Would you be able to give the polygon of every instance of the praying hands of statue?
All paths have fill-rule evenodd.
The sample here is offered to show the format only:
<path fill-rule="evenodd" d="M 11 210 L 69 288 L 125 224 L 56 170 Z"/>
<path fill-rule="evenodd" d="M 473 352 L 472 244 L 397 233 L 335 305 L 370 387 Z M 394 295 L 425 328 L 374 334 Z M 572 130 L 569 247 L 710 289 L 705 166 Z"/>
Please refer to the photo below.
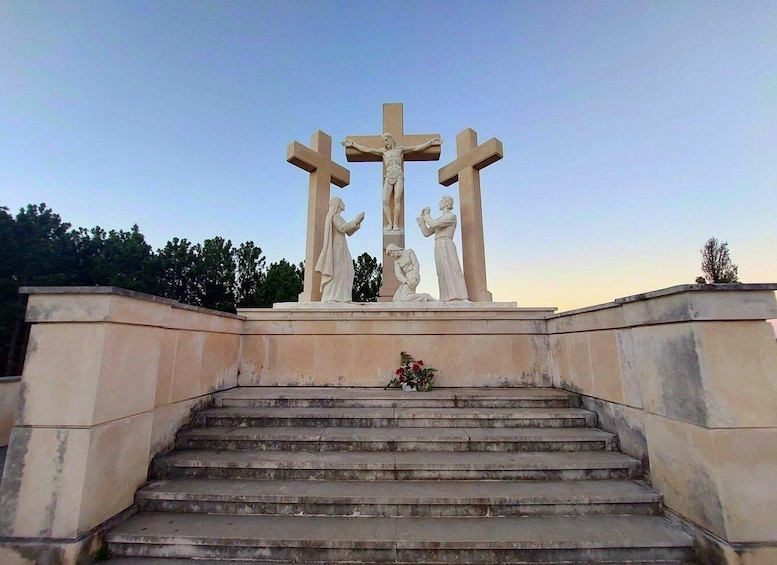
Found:
<path fill-rule="evenodd" d="M 360 212 L 356 217 L 355 220 L 354 220 L 357 225 L 360 225 L 364 219 L 365 215 L 365 213 L 364 212 Z"/>

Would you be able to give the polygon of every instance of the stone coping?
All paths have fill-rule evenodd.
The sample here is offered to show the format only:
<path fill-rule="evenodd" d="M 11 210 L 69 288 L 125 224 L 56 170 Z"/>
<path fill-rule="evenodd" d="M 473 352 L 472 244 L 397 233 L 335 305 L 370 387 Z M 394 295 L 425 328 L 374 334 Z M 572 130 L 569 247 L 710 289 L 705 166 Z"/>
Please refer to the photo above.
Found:
<path fill-rule="evenodd" d="M 717 284 L 686 284 L 669 287 L 662 289 L 615 299 L 611 302 L 572 310 L 555 313 L 551 318 L 558 318 L 609 309 L 619 307 L 625 304 L 648 300 L 688 292 L 708 292 L 777 291 L 777 283 L 721 283 Z"/>
<path fill-rule="evenodd" d="M 717 284 L 692 284 L 678 285 L 658 290 L 616 299 L 614 302 L 619 304 L 639 301 L 659 297 L 686 292 L 695 292 L 699 291 L 706 292 L 756 291 L 777 291 L 777 283 L 721 283 Z"/>
<path fill-rule="evenodd" d="M 242 319 L 238 315 L 227 312 L 181 303 L 176 300 L 113 286 L 21 286 L 18 294 L 79 295 L 109 295 L 122 296 L 140 300 L 148 301 L 170 306 L 176 308 L 215 315 L 236 319 Z"/>
<path fill-rule="evenodd" d="M 503 310 L 544 313 L 554 313 L 558 308 L 550 307 L 518 308 L 516 302 L 468 302 L 457 301 L 453 302 L 434 302 L 426 303 L 420 302 L 416 303 L 408 302 L 403 303 L 387 302 L 351 303 L 291 302 L 274 304 L 272 310 L 277 311 L 294 311 L 305 310 L 328 311 L 456 311 L 484 311 Z M 255 311 L 264 309 L 241 309 L 239 311 Z"/>
<path fill-rule="evenodd" d="M 363 303 L 326 303 L 310 302 L 306 303 L 292 302 L 274 304 L 272 309 L 266 308 L 253 308 L 239 309 L 239 315 L 181 303 L 171 299 L 111 286 L 24 286 L 19 289 L 19 294 L 54 294 L 111 295 L 124 296 L 168 305 L 172 307 L 237 319 L 244 319 L 243 313 L 266 312 L 297 312 L 301 311 L 352 312 L 433 312 L 437 311 L 452 312 L 505 311 L 538 314 L 542 317 L 553 319 L 614 308 L 631 303 L 688 292 L 728 292 L 777 291 L 777 283 L 729 283 L 725 284 L 684 284 L 615 299 L 611 302 L 557 313 L 557 307 L 548 307 L 518 308 L 516 302 L 395 303 L 391 302 Z"/>

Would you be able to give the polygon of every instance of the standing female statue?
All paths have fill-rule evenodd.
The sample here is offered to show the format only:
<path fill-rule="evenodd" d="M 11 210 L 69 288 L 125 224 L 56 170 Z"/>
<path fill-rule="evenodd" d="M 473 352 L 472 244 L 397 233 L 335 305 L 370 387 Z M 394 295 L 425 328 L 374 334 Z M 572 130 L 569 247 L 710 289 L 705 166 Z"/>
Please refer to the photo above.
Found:
<path fill-rule="evenodd" d="M 395 259 L 394 264 L 395 275 L 400 284 L 393 297 L 393 302 L 436 302 L 436 300 L 427 293 L 416 293 L 415 291 L 420 281 L 420 267 L 415 252 L 411 249 L 403 249 L 394 244 L 389 244 L 386 249 L 386 254 Z"/>
<path fill-rule="evenodd" d="M 360 228 L 365 215 L 364 212 L 359 213 L 353 221 L 347 223 L 339 213 L 345 210 L 345 206 L 340 197 L 332 197 L 329 202 L 329 207 L 324 227 L 324 240 L 322 250 L 314 270 L 321 273 L 321 280 L 322 302 L 350 302 L 352 298 L 352 290 L 355 273 L 351 256 L 347 246 L 346 235 L 350 236 Z"/>
<path fill-rule="evenodd" d="M 426 206 L 417 219 L 418 224 L 424 236 L 428 237 L 434 234 L 435 238 L 434 254 L 440 293 L 440 301 L 446 302 L 459 300 L 464 301 L 469 300 L 465 281 L 458 258 L 456 246 L 452 239 L 457 225 L 457 218 L 452 212 L 453 198 L 447 195 L 442 197 L 439 205 L 442 215 L 434 220 L 430 215 L 430 208 Z"/>

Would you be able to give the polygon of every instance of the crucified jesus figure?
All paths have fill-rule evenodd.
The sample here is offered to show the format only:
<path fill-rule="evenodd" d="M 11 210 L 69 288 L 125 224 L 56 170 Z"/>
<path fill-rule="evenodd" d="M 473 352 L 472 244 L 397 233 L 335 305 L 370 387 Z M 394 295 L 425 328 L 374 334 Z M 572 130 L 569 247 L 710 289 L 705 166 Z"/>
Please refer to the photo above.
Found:
<path fill-rule="evenodd" d="M 340 143 L 345 147 L 352 147 L 363 153 L 369 153 L 381 156 L 385 167 L 385 176 L 383 182 L 382 202 L 384 215 L 386 222 L 385 231 L 398 231 L 402 197 L 404 189 L 404 176 L 403 171 L 404 153 L 423 151 L 433 145 L 441 145 L 443 141 L 439 138 L 434 138 L 424 143 L 415 146 L 405 147 L 396 145 L 392 135 L 386 132 L 382 136 L 384 148 L 380 149 L 375 149 L 347 140 Z M 393 217 L 389 206 L 393 195 L 394 204 Z"/>

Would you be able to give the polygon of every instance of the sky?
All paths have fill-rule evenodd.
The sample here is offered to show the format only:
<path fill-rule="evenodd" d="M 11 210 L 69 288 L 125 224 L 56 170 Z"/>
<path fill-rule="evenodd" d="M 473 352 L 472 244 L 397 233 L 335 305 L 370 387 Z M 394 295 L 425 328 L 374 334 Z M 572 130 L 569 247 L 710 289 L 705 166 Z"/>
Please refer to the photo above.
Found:
<path fill-rule="evenodd" d="M 503 142 L 504 158 L 481 171 L 488 286 L 496 301 L 515 301 L 522 307 L 557 307 L 562 311 L 609 302 L 613 299 L 694 281 L 700 274 L 700 248 L 710 236 L 726 241 L 742 282 L 777 282 L 777 1 L 754 1 L 403 1 L 82 1 L 0 0 L 0 204 L 14 213 L 28 204 L 44 202 L 75 227 L 127 230 L 135 223 L 155 250 L 177 236 L 197 243 L 219 235 L 238 244 L 254 240 L 270 261 L 305 259 L 308 173 L 286 162 L 286 146 L 295 140 L 307 145 L 317 129 L 333 136 L 333 160 L 351 170 L 351 185 L 331 188 L 347 205 L 346 220 L 364 210 L 364 227 L 349 239 L 351 254 L 381 255 L 381 164 L 347 162 L 340 142 L 347 136 L 380 134 L 384 102 L 403 102 L 405 133 L 438 133 L 444 140 L 440 162 L 408 162 L 405 169 L 406 246 L 415 249 L 421 264 L 421 291 L 437 295 L 432 242 L 415 230 L 414 216 L 426 205 L 435 211 L 443 193 L 458 198 L 458 186 L 441 187 L 436 171 L 456 158 L 455 136 L 467 127 L 477 131 L 479 143 L 495 137 Z"/>

